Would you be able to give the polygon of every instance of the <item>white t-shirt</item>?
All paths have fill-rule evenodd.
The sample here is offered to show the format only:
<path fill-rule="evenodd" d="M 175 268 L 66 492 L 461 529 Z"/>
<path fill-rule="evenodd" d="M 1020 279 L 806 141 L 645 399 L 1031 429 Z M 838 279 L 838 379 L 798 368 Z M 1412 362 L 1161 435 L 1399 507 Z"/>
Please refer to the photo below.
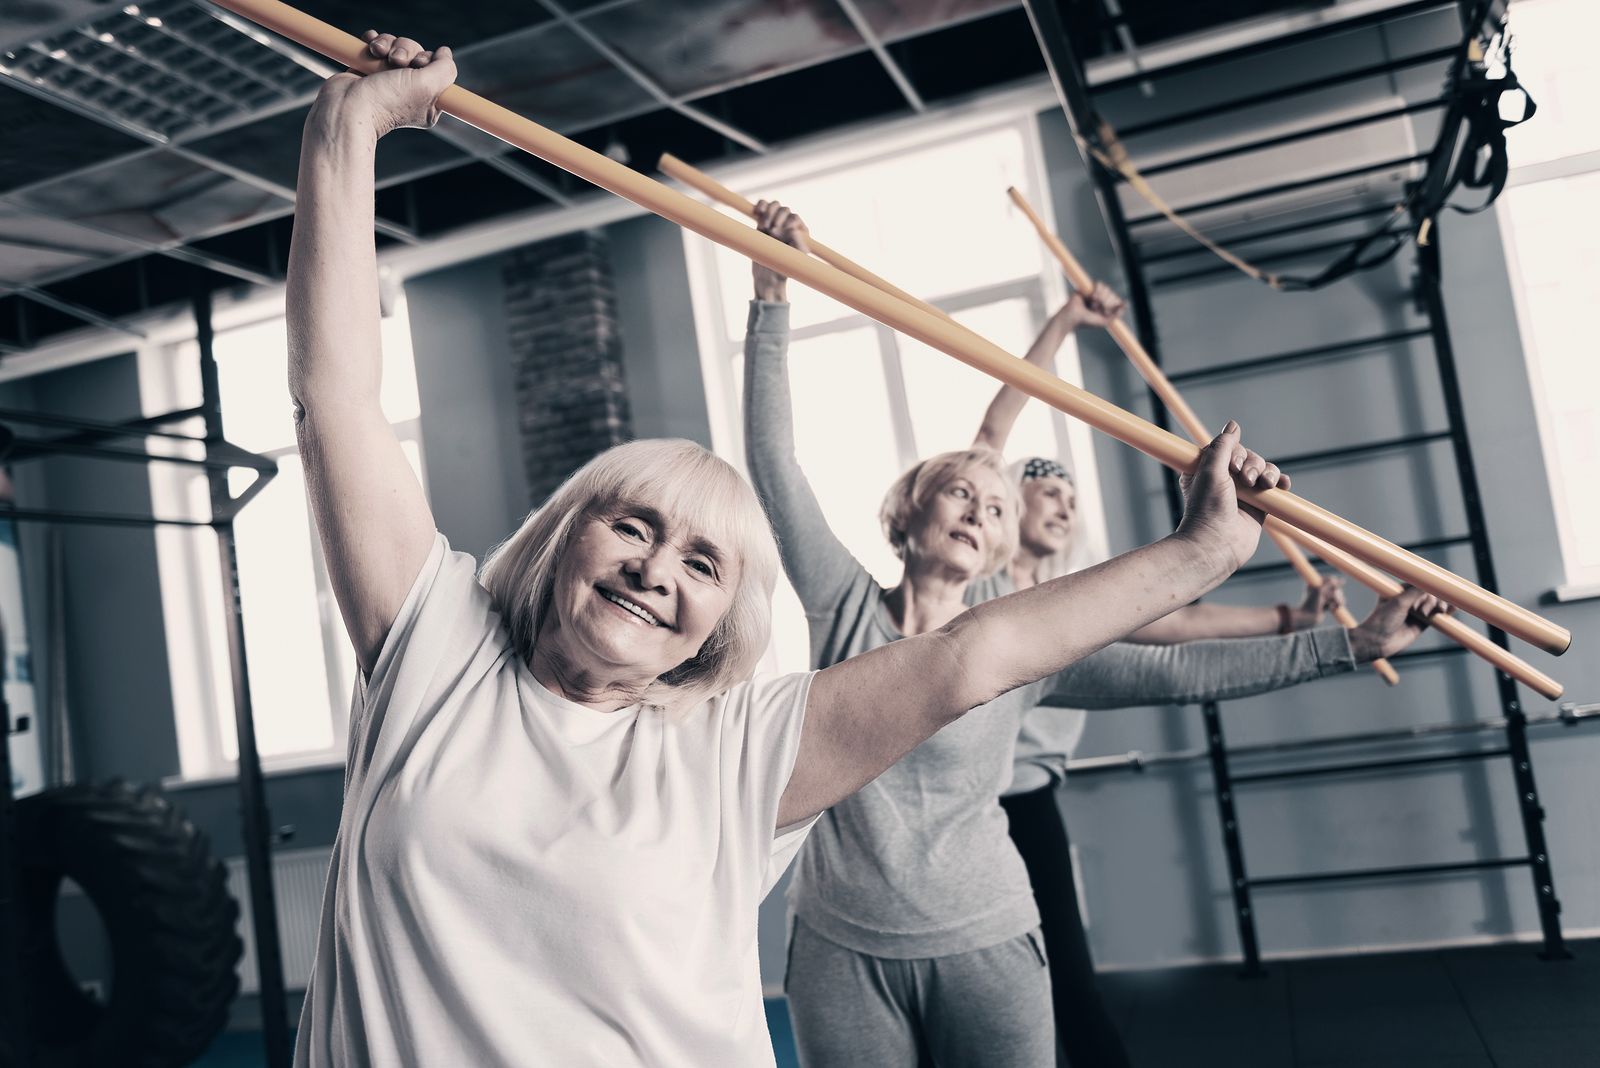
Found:
<path fill-rule="evenodd" d="M 515 652 L 468 555 L 452 552 L 440 534 L 391 630 L 369 682 L 355 694 L 343 811 L 324 898 L 318 948 L 298 1033 L 295 1063 L 300 1068 L 382 1066 L 739 1068 L 773 1064 L 757 961 L 757 907 L 799 848 L 811 822 L 774 834 L 778 805 L 796 757 L 811 673 L 750 681 L 673 719 L 637 706 L 606 715 L 561 699 L 540 686 Z"/>

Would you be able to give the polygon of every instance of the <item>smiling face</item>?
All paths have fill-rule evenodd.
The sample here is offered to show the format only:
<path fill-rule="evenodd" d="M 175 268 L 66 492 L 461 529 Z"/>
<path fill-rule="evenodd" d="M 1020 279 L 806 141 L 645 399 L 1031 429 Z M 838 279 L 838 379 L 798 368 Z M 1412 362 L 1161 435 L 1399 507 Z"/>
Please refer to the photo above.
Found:
<path fill-rule="evenodd" d="M 957 571 L 975 578 L 991 568 L 997 548 L 1006 539 L 1006 510 L 1013 506 L 1002 474 L 984 464 L 967 464 L 955 470 L 916 513 L 907 533 L 907 567 L 937 567 Z"/>
<path fill-rule="evenodd" d="M 739 564 L 725 548 L 644 506 L 620 504 L 583 516 L 556 568 L 550 612 L 542 640 L 556 641 L 562 658 L 571 668 L 609 677 L 654 680 L 696 656 L 730 607 L 739 584 Z"/>
<path fill-rule="evenodd" d="M 1072 483 L 1059 476 L 1026 479 L 1021 486 L 1023 513 L 1019 531 L 1021 547 L 1034 556 L 1047 557 L 1064 551 L 1070 547 L 1075 530 L 1076 508 L 1076 491 Z"/>

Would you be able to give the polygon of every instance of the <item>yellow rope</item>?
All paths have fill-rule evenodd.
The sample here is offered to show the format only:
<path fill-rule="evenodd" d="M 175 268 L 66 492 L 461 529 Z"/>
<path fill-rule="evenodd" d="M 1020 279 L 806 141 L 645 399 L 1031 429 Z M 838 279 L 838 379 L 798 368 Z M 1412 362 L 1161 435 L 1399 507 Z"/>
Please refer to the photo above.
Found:
<path fill-rule="evenodd" d="M 1125 148 L 1118 139 L 1109 124 L 1102 121 L 1098 130 L 1099 138 L 1105 150 L 1091 144 L 1084 146 L 1100 163 L 1121 176 L 1135 192 L 1186 234 L 1217 256 L 1247 275 L 1274 288 L 1282 288 L 1282 280 L 1278 275 L 1259 268 L 1203 234 L 1166 203 L 1132 163 Z"/>

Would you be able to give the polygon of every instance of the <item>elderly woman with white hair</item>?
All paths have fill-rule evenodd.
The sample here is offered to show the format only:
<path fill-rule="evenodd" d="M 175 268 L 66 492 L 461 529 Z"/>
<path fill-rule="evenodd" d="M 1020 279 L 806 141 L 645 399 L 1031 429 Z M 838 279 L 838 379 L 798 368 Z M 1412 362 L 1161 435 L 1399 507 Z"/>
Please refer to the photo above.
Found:
<path fill-rule="evenodd" d="M 368 52 L 387 64 L 378 74 L 329 78 L 306 119 L 288 283 L 289 383 L 307 486 L 332 584 L 361 672 L 352 710 L 344 805 L 325 892 L 317 954 L 297 1036 L 296 1065 L 535 1065 L 678 1068 L 772 1064 L 755 952 L 757 907 L 820 812 L 852 794 L 934 733 L 1019 687 L 1025 704 L 1043 698 L 1041 679 L 1217 585 L 1255 548 L 1259 519 L 1238 506 L 1233 485 L 1276 486 L 1278 470 L 1241 446 L 1234 427 L 1206 449 L 1188 486 L 1189 510 L 1175 534 L 1097 567 L 954 616 L 939 602 L 940 624 L 815 672 L 751 680 L 766 639 L 779 555 L 755 494 L 729 466 L 690 442 L 639 441 L 601 453 L 536 510 L 478 571 L 470 557 L 450 550 L 381 408 L 377 276 L 372 239 L 375 147 L 389 130 L 437 121 L 436 98 L 456 76 L 449 50 L 368 32 Z M 908 556 L 940 555 L 954 580 L 1009 552 L 1015 496 L 997 468 L 965 465 L 940 482 L 933 497 L 913 486 L 903 528 Z"/>
<path fill-rule="evenodd" d="M 1254 694 L 1339 672 L 1403 648 L 1422 632 L 1420 619 L 1438 608 L 1437 600 L 1414 591 L 1375 613 L 1355 631 L 1327 627 L 1281 638 L 1160 645 L 1095 642 L 1100 651 L 1068 659 L 1033 686 L 1001 687 L 992 700 L 934 733 L 892 767 L 826 811 L 801 848 L 789 897 L 793 919 L 785 987 L 804 1068 L 911 1068 L 922 1063 L 1040 1068 L 1056 1063 L 1050 979 L 1032 888 L 997 800 L 1012 775 L 1012 753 L 1024 713 L 1043 704 L 1088 709 L 1193 702 Z M 784 568 L 807 613 L 813 665 L 823 671 L 961 627 L 1002 606 L 1029 606 L 1036 595 L 1098 572 L 1104 564 L 969 608 L 968 586 L 1009 563 L 1017 547 L 1018 491 L 997 452 L 986 446 L 924 459 L 891 485 L 881 512 L 884 532 L 905 567 L 899 583 L 885 590 L 834 536 L 796 459 L 788 383 L 786 278 L 758 264 L 746 342 L 744 391 L 747 461 L 778 536 Z M 1081 644 L 1086 619 L 1144 604 L 1144 594 L 1103 590 L 1109 597 L 1134 597 L 1132 602 L 1103 601 L 1075 624 L 1054 613 L 1034 615 L 1027 641 L 1040 649 Z M 782 204 L 761 200 L 756 211 L 759 229 L 804 250 L 807 235 L 802 221 Z M 1276 471 L 1239 447 L 1232 467 L 1248 482 L 1279 483 Z M 1231 421 L 1218 442 L 1233 442 L 1238 426 Z M 991 644 L 985 652 L 1010 659 L 1010 652 Z M 1169 611 L 1193 600 L 1166 598 Z"/>

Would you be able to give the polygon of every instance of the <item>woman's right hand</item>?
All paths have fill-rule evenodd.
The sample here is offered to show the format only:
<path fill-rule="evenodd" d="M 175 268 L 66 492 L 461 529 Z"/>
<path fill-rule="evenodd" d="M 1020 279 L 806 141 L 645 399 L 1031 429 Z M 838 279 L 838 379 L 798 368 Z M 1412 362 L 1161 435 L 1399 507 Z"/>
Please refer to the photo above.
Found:
<path fill-rule="evenodd" d="M 364 55 L 384 64 L 382 68 L 364 76 L 352 70 L 327 78 L 316 101 L 319 109 L 353 110 L 370 123 L 376 139 L 399 127 L 428 128 L 434 125 L 442 114 L 436 100 L 455 80 L 457 72 L 449 46 L 426 51 L 414 40 L 368 29 L 362 37 L 366 44 Z"/>
<path fill-rule="evenodd" d="M 775 201 L 761 200 L 755 206 L 755 219 L 758 231 L 781 240 L 803 253 L 809 253 L 808 231 L 800 217 L 785 206 Z M 779 304 L 786 301 L 786 276 L 758 262 L 753 262 L 755 299 Z"/>
<path fill-rule="evenodd" d="M 1126 302 L 1105 283 L 1096 283 L 1088 294 L 1075 290 L 1055 316 L 1071 331 L 1085 326 L 1107 328 L 1122 315 Z"/>

